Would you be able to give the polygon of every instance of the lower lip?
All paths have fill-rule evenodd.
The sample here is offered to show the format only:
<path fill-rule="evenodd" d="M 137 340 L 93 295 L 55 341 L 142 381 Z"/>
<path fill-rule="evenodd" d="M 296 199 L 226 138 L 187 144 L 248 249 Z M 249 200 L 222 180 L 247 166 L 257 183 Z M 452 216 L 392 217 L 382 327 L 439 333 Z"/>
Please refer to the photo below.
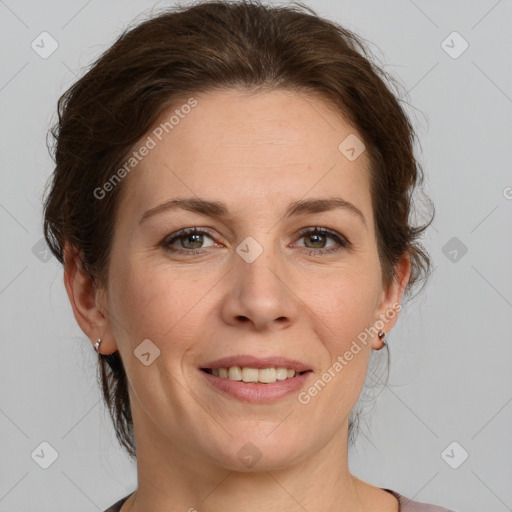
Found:
<path fill-rule="evenodd" d="M 256 383 L 246 383 L 242 381 L 237 381 L 226 378 L 218 377 L 200 370 L 199 370 L 209 383 L 217 389 L 239 400 L 251 403 L 269 403 L 274 402 L 288 395 L 298 392 L 304 385 L 307 378 L 313 372 L 306 372 L 294 377 L 268 384 Z"/>

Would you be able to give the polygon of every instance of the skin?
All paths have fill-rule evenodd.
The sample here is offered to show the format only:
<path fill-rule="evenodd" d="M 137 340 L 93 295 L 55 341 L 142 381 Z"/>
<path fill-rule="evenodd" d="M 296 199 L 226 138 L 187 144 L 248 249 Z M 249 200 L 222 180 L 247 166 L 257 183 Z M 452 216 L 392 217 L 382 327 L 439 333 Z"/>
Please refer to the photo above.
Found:
<path fill-rule="evenodd" d="M 249 404 L 224 395 L 208 386 L 198 368 L 207 361 L 236 354 L 279 355 L 306 362 L 313 370 L 308 382 L 313 383 L 368 328 L 400 302 L 410 274 L 410 259 L 405 253 L 396 267 L 397 280 L 384 288 L 377 250 L 366 152 L 351 163 L 337 148 L 348 135 L 358 133 L 331 106 L 318 98 L 284 90 L 255 93 L 232 89 L 193 95 L 198 103 L 125 179 L 112 244 L 108 284 L 97 289 L 82 271 L 75 251 L 66 247 L 65 284 L 78 323 L 93 343 L 100 336 L 103 355 L 119 350 L 127 373 L 137 448 L 138 489 L 122 507 L 122 512 L 162 511 L 195 509 L 205 512 L 222 510 L 253 511 L 398 511 L 398 501 L 390 494 L 351 475 L 348 466 L 348 417 L 362 389 L 371 351 L 383 344 L 375 335 L 308 405 L 299 404 L 296 393 L 271 404 Z M 170 199 L 195 196 L 225 203 L 230 216 L 218 218 L 179 209 L 162 213 L 139 222 L 144 212 Z M 366 223 L 348 210 L 340 209 L 283 218 L 286 207 L 294 200 L 342 196 L 363 212 Z M 190 253 L 177 255 L 164 248 L 163 241 L 178 230 L 191 227 L 210 228 L 200 243 L 186 236 L 171 246 Z M 330 235 L 317 238 L 300 230 L 323 226 L 348 239 L 351 245 L 333 253 L 320 253 L 322 248 L 340 247 Z M 235 252 L 238 245 L 251 235 L 264 250 L 254 262 L 248 263 Z M 147 338 L 160 349 L 160 355 L 147 367 L 132 352 Z M 236 454 L 248 442 L 257 447 L 262 458 L 250 469 Z M 388 334 L 399 317 L 397 312 L 383 329 Z M 155 123 L 169 118 L 176 104 Z M 196 246 L 202 254 L 189 255 Z"/>

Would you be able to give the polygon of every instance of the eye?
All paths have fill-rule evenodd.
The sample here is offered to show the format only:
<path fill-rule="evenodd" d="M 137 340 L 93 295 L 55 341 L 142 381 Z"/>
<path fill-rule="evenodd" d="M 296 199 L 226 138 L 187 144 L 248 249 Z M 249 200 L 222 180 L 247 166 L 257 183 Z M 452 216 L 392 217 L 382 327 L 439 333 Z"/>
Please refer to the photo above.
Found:
<path fill-rule="evenodd" d="M 207 230 L 196 228 L 185 228 L 166 237 L 162 243 L 164 249 L 175 254 L 194 255 L 204 254 L 203 250 L 217 245 Z M 297 246 L 309 251 L 309 255 L 321 255 L 326 253 L 331 254 L 351 246 L 350 242 L 342 235 L 336 232 L 325 228 L 317 227 L 309 227 L 299 233 L 301 239 L 307 240 L 306 244 Z M 329 239 L 335 242 L 330 245 L 326 245 Z M 206 239 L 208 239 L 212 242 L 204 246 Z"/>
<path fill-rule="evenodd" d="M 309 240 L 308 243 L 298 247 L 304 247 L 308 249 L 311 249 L 310 254 L 317 255 L 327 253 L 334 253 L 346 248 L 350 247 L 350 242 L 343 236 L 337 232 L 326 229 L 327 228 L 314 227 L 301 231 L 300 235 L 300 239 Z M 327 240 L 329 239 L 334 240 L 335 243 L 330 246 L 326 246 Z"/>
<path fill-rule="evenodd" d="M 190 254 L 194 255 L 203 253 L 199 249 L 205 249 L 203 248 L 214 246 L 215 243 L 207 231 L 196 228 L 185 228 L 171 235 L 164 240 L 162 244 L 165 248 L 165 249 L 175 253 Z M 210 239 L 213 243 L 205 246 L 204 243 L 206 238 Z"/>

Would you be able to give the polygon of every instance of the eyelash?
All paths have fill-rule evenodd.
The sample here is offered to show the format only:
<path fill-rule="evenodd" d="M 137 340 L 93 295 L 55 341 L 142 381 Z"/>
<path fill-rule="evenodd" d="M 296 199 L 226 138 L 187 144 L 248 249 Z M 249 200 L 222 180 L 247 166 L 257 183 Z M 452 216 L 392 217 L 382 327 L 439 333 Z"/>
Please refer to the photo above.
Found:
<path fill-rule="evenodd" d="M 308 235 L 317 234 L 325 235 L 335 240 L 338 245 L 337 247 L 314 249 L 307 249 L 310 255 L 332 254 L 351 247 L 351 243 L 343 236 L 334 231 L 325 228 L 317 227 L 312 228 L 307 228 L 299 233 L 299 239 L 300 239 Z M 196 228 L 185 228 L 165 239 L 162 244 L 167 251 L 177 254 L 184 254 L 194 256 L 204 254 L 204 249 L 180 249 L 172 248 L 171 244 L 192 234 L 205 235 L 213 239 L 212 235 L 207 231 Z"/>

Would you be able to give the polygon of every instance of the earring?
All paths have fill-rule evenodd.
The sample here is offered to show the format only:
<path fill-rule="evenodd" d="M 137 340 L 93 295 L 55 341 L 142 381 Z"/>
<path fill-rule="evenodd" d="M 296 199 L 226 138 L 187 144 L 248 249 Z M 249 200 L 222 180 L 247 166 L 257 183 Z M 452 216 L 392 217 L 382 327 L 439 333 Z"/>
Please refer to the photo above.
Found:
<path fill-rule="evenodd" d="M 380 347 L 375 350 L 380 350 L 387 344 L 385 338 L 386 333 L 384 331 L 380 331 L 382 332 L 379 332 L 378 336 L 382 343 Z"/>
<path fill-rule="evenodd" d="M 99 339 L 94 343 L 94 348 L 97 353 L 99 353 L 99 347 L 101 343 L 101 338 L 97 338 Z"/>

